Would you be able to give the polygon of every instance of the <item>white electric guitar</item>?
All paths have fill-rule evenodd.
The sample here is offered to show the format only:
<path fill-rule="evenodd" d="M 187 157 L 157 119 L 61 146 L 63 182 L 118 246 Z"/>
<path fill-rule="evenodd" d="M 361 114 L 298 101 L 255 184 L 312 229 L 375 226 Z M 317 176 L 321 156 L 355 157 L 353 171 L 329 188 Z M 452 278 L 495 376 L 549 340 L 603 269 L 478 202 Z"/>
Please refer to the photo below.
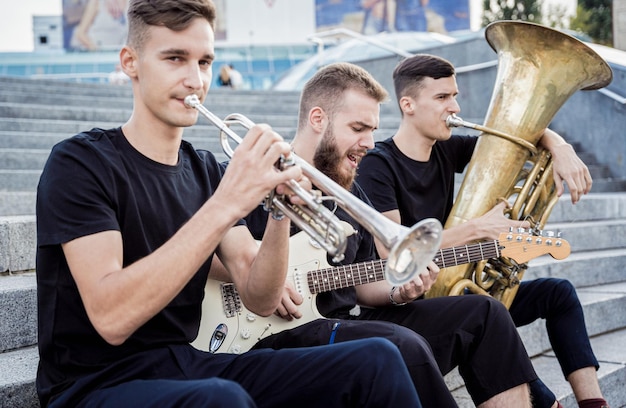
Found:
<path fill-rule="evenodd" d="M 300 306 L 302 317 L 298 319 L 286 320 L 276 315 L 261 317 L 247 310 L 241 301 L 234 284 L 208 279 L 205 290 L 205 299 L 202 306 L 202 318 L 198 336 L 192 344 L 199 349 L 212 352 L 242 353 L 247 351 L 263 338 L 323 317 L 316 308 L 316 294 L 323 292 L 384 280 L 385 260 L 368 261 L 355 264 L 332 267 L 328 264 L 326 252 L 313 242 L 306 233 L 301 232 L 290 238 L 289 269 L 287 279 L 303 297 L 303 302 Z M 534 236 L 526 232 L 508 232 L 500 235 L 498 240 L 484 242 L 439 250 L 433 260 L 438 267 L 443 268 L 504 256 L 508 257 L 519 263 L 524 263 L 540 255 L 549 254 L 556 259 L 563 259 L 569 255 L 570 251 L 569 243 L 561 238 Z"/>

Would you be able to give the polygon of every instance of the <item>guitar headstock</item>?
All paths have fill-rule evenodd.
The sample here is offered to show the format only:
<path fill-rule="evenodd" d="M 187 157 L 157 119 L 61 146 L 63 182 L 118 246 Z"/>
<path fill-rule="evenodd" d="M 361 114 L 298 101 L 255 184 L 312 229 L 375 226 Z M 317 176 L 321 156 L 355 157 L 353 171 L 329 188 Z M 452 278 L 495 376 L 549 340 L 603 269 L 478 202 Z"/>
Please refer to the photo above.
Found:
<path fill-rule="evenodd" d="M 545 232 L 541 235 L 533 235 L 529 232 L 525 230 L 520 230 L 516 232 L 509 232 L 500 234 L 498 240 L 500 245 L 504 247 L 501 251 L 501 254 L 514 260 L 519 263 L 525 263 L 532 259 L 542 255 L 549 254 L 555 259 L 561 260 L 569 256 L 571 249 L 569 243 L 565 240 L 556 236 L 551 232 Z"/>

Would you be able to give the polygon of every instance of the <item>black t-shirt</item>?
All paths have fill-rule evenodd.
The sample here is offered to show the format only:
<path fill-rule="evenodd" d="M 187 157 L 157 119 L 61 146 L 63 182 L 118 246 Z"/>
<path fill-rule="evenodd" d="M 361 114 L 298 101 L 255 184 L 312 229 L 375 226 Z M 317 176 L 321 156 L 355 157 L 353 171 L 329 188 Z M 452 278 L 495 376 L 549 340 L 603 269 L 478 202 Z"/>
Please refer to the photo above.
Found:
<path fill-rule="evenodd" d="M 356 232 L 348 237 L 344 260 L 338 264 L 333 262 L 330 255 L 326 258 L 329 265 L 337 266 L 369 261 L 376 259 L 374 239 L 372 235 L 341 208 L 337 207 L 334 214 L 341 220 L 350 223 Z M 353 287 L 319 293 L 316 299 L 317 308 L 322 315 L 328 317 L 347 318 L 351 309 L 357 304 L 356 289 Z M 245 218 L 247 225 L 255 239 L 261 240 L 266 226 L 268 214 L 262 205 Z M 371 206 L 367 197 L 359 185 L 354 183 L 351 190 L 352 194 Z M 292 223 L 291 235 L 299 232 L 299 228 Z M 290 251 L 297 251 L 298 248 L 290 247 Z M 333 209 L 335 205 L 329 204 L 329 208 Z"/>
<path fill-rule="evenodd" d="M 391 138 L 376 143 L 375 148 L 368 152 L 360 164 L 357 180 L 371 201 L 374 207 L 380 212 L 399 210 L 402 225 L 409 227 L 426 218 L 435 218 L 444 223 L 453 205 L 455 173 L 462 173 L 471 158 L 477 139 L 472 136 L 453 136 L 448 140 L 435 143 L 430 158 L 427 162 L 414 161 L 402 153 Z"/>
<path fill-rule="evenodd" d="M 212 195 L 222 176 L 222 170 L 214 156 L 209 152 L 194 149 L 188 142 L 181 142 L 178 165 L 168 166 L 155 162 L 141 154 L 128 143 L 120 128 L 110 130 L 94 129 L 61 142 L 53 148 L 40 180 L 37 199 L 37 278 L 40 361 L 37 378 L 37 388 L 43 403 L 81 377 L 97 372 L 136 353 L 170 344 L 187 344 L 197 336 L 204 290 L 212 255 L 191 280 L 167 307 L 142 326 L 119 346 L 111 346 L 99 336 L 89 320 L 60 245 L 81 236 L 109 230 L 120 231 L 123 239 L 123 259 L 126 266 L 150 254 L 168 240 L 200 207 Z"/>

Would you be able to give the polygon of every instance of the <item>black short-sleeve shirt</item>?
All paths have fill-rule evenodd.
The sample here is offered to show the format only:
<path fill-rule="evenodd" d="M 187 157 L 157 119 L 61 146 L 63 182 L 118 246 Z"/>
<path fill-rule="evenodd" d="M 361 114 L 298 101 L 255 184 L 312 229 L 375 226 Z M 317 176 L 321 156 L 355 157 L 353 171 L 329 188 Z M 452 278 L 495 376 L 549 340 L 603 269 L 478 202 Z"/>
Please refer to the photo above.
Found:
<path fill-rule="evenodd" d="M 427 162 L 413 160 L 402 153 L 391 138 L 376 143 L 375 147 L 363 159 L 360 165 L 357 180 L 377 210 L 381 212 L 400 210 L 402 225 L 409 227 L 426 218 L 435 218 L 444 223 L 453 205 L 455 173 L 462 173 L 471 158 L 477 139 L 473 136 L 453 136 L 448 140 L 438 142 L 434 144 L 430 158 Z"/>
<path fill-rule="evenodd" d="M 167 307 L 142 326 L 123 345 L 111 346 L 100 337 L 89 320 L 60 245 L 79 237 L 108 230 L 120 231 L 123 239 L 123 259 L 126 266 L 150 254 L 170 238 L 200 207 L 212 195 L 222 176 L 222 168 L 210 152 L 193 149 L 187 142 L 181 142 L 178 165 L 168 166 L 152 161 L 133 148 L 122 133 L 121 128 L 107 130 L 95 129 L 79 134 L 56 145 L 52 150 L 39 182 L 37 200 L 37 283 L 39 324 L 38 328 L 40 359 L 36 386 L 43 404 L 51 396 L 68 387 L 80 377 L 94 373 L 137 352 L 170 344 L 185 344 L 194 339 L 198 332 L 204 289 L 212 255 L 192 279 Z"/>

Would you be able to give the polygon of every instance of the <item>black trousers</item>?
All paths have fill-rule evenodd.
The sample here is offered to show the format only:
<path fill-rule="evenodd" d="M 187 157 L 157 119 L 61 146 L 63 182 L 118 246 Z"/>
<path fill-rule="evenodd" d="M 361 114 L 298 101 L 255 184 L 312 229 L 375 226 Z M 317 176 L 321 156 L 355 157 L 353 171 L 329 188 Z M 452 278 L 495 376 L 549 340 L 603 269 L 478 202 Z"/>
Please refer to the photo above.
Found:
<path fill-rule="evenodd" d="M 423 407 L 435 407 L 439 408 L 456 407 L 456 403 L 443 379 L 428 342 L 421 336 L 414 331 L 392 323 L 381 321 L 362 321 L 341 319 L 320 319 L 302 325 L 296 328 L 284 331 L 260 340 L 254 347 L 255 349 L 267 347 L 277 349 L 299 347 L 317 346 L 365 338 L 382 337 L 389 340 L 397 346 L 408 369 Z"/>
<path fill-rule="evenodd" d="M 358 318 L 364 320 L 379 320 L 392 322 L 410 329 L 424 337 L 430 345 L 441 372 L 445 375 L 457 366 L 465 382 L 467 390 L 476 406 L 495 395 L 516 386 L 536 380 L 537 376 L 515 326 L 507 309 L 498 301 L 486 296 L 467 295 L 418 300 L 403 306 L 393 306 L 373 309 L 363 308 Z"/>
<path fill-rule="evenodd" d="M 541 278 L 522 282 L 510 308 L 511 315 L 516 326 L 520 327 L 531 323 L 538 319 L 544 319 L 549 339 L 565 378 L 574 371 L 587 367 L 599 368 L 599 364 L 592 349 L 586 327 L 583 310 L 573 285 L 568 280 L 555 278 Z M 531 383 L 531 391 L 533 395 L 533 406 L 537 408 L 551 407 L 556 397 L 540 380 Z"/>
<path fill-rule="evenodd" d="M 385 339 L 365 339 L 321 347 L 275 350 L 266 349 L 249 351 L 240 355 L 230 354 L 212 354 L 198 350 L 189 345 L 169 346 L 139 353 L 80 380 L 53 400 L 49 407 L 209 407 L 232 408 L 265 407 L 269 408 L 294 407 L 363 407 L 380 408 L 389 406 L 422 407 L 397 347 Z"/>

